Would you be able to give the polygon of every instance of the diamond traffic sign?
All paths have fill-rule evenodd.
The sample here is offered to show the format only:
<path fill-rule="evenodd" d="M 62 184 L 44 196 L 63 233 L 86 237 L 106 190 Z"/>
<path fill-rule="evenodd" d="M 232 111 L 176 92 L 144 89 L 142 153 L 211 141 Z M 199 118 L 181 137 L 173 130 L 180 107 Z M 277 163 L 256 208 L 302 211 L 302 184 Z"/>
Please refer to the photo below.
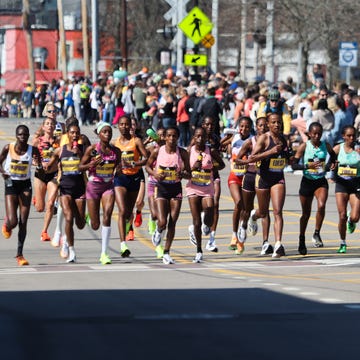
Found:
<path fill-rule="evenodd" d="M 213 25 L 208 18 L 205 13 L 203 13 L 201 9 L 197 7 L 194 7 L 182 21 L 177 26 L 183 31 L 186 36 L 194 42 L 194 44 L 198 44 L 204 37 L 206 35 L 212 30 Z"/>
<path fill-rule="evenodd" d="M 189 66 L 207 66 L 207 57 L 206 55 L 198 54 L 185 54 L 184 57 L 184 65 Z"/>

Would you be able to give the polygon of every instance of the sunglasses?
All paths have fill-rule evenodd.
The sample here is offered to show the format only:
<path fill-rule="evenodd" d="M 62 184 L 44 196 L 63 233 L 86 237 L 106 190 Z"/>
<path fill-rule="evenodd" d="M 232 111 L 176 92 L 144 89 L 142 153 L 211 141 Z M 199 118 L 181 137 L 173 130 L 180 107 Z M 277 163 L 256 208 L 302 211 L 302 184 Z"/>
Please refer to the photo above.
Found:
<path fill-rule="evenodd" d="M 49 110 L 46 112 L 51 113 L 56 113 L 56 110 Z"/>

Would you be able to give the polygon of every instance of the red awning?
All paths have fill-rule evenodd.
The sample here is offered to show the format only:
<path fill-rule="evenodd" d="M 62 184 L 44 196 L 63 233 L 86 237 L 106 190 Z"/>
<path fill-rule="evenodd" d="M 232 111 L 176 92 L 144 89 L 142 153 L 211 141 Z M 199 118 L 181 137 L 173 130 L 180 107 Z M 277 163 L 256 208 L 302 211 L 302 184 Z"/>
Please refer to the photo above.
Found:
<path fill-rule="evenodd" d="M 3 74 L 3 78 L 5 81 L 5 91 L 12 92 L 20 92 L 24 89 L 24 84 L 29 84 L 29 75 L 28 70 L 16 70 L 14 71 L 8 71 Z M 42 85 L 40 84 L 49 83 L 54 79 L 59 80 L 62 76 L 62 72 L 57 70 L 35 70 L 35 84 Z"/>

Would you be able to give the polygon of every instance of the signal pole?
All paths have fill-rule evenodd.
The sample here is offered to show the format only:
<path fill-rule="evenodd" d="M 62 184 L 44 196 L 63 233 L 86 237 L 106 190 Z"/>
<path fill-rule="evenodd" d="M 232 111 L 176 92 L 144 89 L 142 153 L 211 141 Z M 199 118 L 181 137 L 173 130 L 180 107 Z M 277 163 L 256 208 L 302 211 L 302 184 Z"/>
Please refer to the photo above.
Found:
<path fill-rule="evenodd" d="M 84 73 L 85 77 L 88 77 L 90 73 L 89 54 L 88 34 L 87 32 L 88 26 L 87 9 L 86 4 L 87 6 L 86 0 L 81 0 L 81 5 L 82 25 L 82 29 L 83 47 L 83 51 L 84 69 Z"/>
<path fill-rule="evenodd" d="M 67 66 L 66 47 L 66 43 L 64 26 L 63 7 L 62 0 L 57 0 L 58 18 L 59 24 L 59 28 L 60 50 L 60 66 L 62 73 L 62 77 L 65 81 L 67 78 Z"/>
<path fill-rule="evenodd" d="M 31 26 L 29 17 L 30 15 L 30 11 L 29 0 L 23 0 L 23 29 L 25 33 L 25 37 L 27 46 L 27 54 L 28 60 L 29 74 L 30 84 L 33 90 L 35 90 L 35 73 L 34 69 L 33 52 L 33 46 L 32 37 Z"/>

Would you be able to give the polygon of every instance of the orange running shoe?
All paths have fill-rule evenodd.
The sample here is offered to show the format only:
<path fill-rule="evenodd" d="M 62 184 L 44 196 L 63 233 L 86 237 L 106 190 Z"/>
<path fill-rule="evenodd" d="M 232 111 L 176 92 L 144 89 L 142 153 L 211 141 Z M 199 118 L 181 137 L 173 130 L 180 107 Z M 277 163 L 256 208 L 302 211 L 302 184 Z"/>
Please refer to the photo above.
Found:
<path fill-rule="evenodd" d="M 241 241 L 237 242 L 236 247 L 237 247 L 235 251 L 236 256 L 237 255 L 241 255 L 244 251 L 245 247 L 244 246 L 244 242 L 239 242 Z"/>
<path fill-rule="evenodd" d="M 16 255 L 17 262 L 19 266 L 22 266 L 29 265 L 29 263 L 22 255 L 18 255 L 17 257 Z"/>
<path fill-rule="evenodd" d="M 231 250 L 236 250 L 237 248 L 237 246 L 238 240 L 236 236 L 233 236 L 231 242 L 228 247 L 230 251 Z"/>
<path fill-rule="evenodd" d="M 136 215 L 134 223 L 135 227 L 140 227 L 142 224 L 142 214 L 140 210 L 140 212 L 136 211 Z"/>
<path fill-rule="evenodd" d="M 41 241 L 50 241 L 51 239 L 47 232 L 45 231 L 44 230 L 41 234 Z"/>
<path fill-rule="evenodd" d="M 7 219 L 5 216 L 4 222 L 2 226 L 2 233 L 5 239 L 7 239 L 11 237 L 12 231 L 13 230 L 8 230 L 6 223 Z"/>
<path fill-rule="evenodd" d="M 134 231 L 132 230 L 130 230 L 126 236 L 126 241 L 134 241 Z"/>

